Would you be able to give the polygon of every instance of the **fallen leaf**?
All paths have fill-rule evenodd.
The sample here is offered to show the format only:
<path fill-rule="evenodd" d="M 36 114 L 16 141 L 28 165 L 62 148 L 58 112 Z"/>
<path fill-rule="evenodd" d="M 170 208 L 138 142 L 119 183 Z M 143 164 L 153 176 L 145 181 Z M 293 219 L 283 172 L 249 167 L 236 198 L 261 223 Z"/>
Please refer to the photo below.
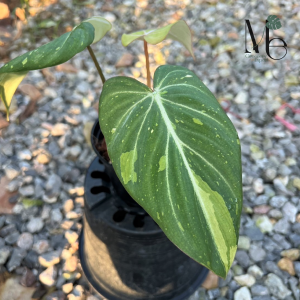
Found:
<path fill-rule="evenodd" d="M 54 74 L 47 68 L 48 69 L 43 69 L 41 70 L 43 75 L 44 75 L 46 80 L 48 84 L 50 84 L 56 81 Z"/>
<path fill-rule="evenodd" d="M 133 55 L 129 53 L 124 53 L 117 63 L 116 64 L 115 66 L 116 68 L 121 67 L 128 67 L 132 65 L 133 63 Z"/>
<path fill-rule="evenodd" d="M 56 70 L 61 72 L 68 73 L 77 73 L 78 71 L 72 64 L 68 63 L 64 63 L 60 65 L 58 65 L 56 66 Z"/>
<path fill-rule="evenodd" d="M 34 86 L 30 84 L 21 84 L 18 88 L 21 92 L 21 93 L 29 96 L 31 100 L 37 101 L 42 95 L 40 91 Z"/>

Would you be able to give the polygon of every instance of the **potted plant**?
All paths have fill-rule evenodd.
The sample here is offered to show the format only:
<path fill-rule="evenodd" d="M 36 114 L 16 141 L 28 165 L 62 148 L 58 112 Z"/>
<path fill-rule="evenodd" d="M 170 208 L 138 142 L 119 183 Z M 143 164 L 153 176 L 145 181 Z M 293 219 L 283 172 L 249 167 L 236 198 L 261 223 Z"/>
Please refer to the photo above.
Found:
<path fill-rule="evenodd" d="M 236 130 L 214 96 L 193 72 L 180 66 L 164 65 L 157 68 L 154 74 L 152 88 L 147 43 L 156 44 L 167 38 L 180 41 L 193 56 L 190 30 L 183 20 L 158 29 L 145 30 L 122 36 L 122 44 L 126 46 L 136 40 L 142 40 L 144 44 L 147 73 L 147 86 L 132 78 L 121 76 L 111 78 L 106 81 L 90 46 L 94 42 L 99 41 L 111 27 L 111 23 L 100 17 L 94 17 L 83 22 L 72 30 L 51 42 L 12 60 L 0 69 L 0 95 L 8 111 L 13 94 L 28 71 L 52 66 L 63 63 L 87 47 L 104 84 L 99 102 L 99 125 L 97 134 L 100 138 L 102 150 L 106 155 L 94 161 L 88 171 L 85 184 L 86 194 L 84 245 L 80 250 L 90 282 L 111 299 L 184 299 L 203 278 L 198 275 L 206 273 L 202 265 L 225 279 L 234 258 L 237 247 L 242 200 L 241 159 L 240 145 Z M 144 268 L 145 278 L 137 272 L 128 277 L 128 266 L 143 267 L 143 258 L 150 261 Z M 151 267 L 155 263 L 164 270 L 157 279 Z M 171 263 L 176 258 L 180 265 L 176 270 Z M 99 277 L 99 268 L 110 272 Z M 166 253 L 158 260 L 154 257 L 158 253 Z M 99 261 L 99 250 L 106 258 Z M 136 224 L 134 234 L 132 230 L 132 221 Z M 139 226 L 149 220 L 144 229 Z M 121 189 L 126 193 L 120 198 Z M 130 216 L 122 224 L 126 214 Z M 154 248 L 157 242 L 159 249 Z"/>

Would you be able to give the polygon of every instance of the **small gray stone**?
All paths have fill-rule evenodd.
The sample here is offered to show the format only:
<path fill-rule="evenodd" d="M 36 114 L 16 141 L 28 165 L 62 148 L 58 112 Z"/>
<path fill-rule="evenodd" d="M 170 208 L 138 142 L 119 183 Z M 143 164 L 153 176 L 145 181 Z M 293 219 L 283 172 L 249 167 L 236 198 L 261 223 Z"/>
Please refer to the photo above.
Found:
<path fill-rule="evenodd" d="M 27 224 L 27 230 L 31 233 L 39 232 L 42 228 L 43 228 L 44 224 L 43 220 L 39 217 L 34 217 L 36 218 L 32 218 Z"/>
<path fill-rule="evenodd" d="M 292 226 L 292 230 L 298 234 L 300 234 L 300 223 L 296 223 Z"/>
<path fill-rule="evenodd" d="M 215 299 L 220 296 L 221 296 L 220 289 L 218 288 L 214 289 L 212 289 L 208 291 L 208 295 L 209 299 Z"/>
<path fill-rule="evenodd" d="M 23 264 L 27 267 L 31 269 L 36 268 L 40 267 L 39 266 L 38 260 L 38 256 L 36 252 L 31 250 L 29 250 L 28 254 L 26 256 L 23 261 Z"/>
<path fill-rule="evenodd" d="M 235 102 L 235 103 L 239 104 L 243 104 L 247 103 L 248 96 L 247 92 L 242 90 L 243 91 L 240 91 L 237 95 L 234 100 Z"/>
<path fill-rule="evenodd" d="M 269 197 L 265 195 L 260 195 L 255 199 L 254 203 L 256 203 L 254 204 L 258 206 L 259 205 L 267 204 Z"/>
<path fill-rule="evenodd" d="M 0 265 L 1 265 L 5 264 L 11 253 L 11 248 L 7 246 L 5 246 L 1 248 L 0 251 Z"/>
<path fill-rule="evenodd" d="M 295 261 L 294 264 L 295 271 L 297 276 L 298 276 L 299 279 L 300 277 L 300 262 L 299 261 Z"/>
<path fill-rule="evenodd" d="M 269 216 L 269 217 L 273 218 L 277 220 L 281 219 L 283 216 L 282 212 L 281 211 L 276 209 L 271 209 L 273 210 L 270 210 L 268 214 Z"/>
<path fill-rule="evenodd" d="M 288 234 L 290 231 L 290 225 L 287 218 L 283 218 L 279 220 L 274 226 L 274 231 L 280 233 L 284 234 Z"/>
<path fill-rule="evenodd" d="M 272 181 L 273 181 L 276 176 L 277 176 L 277 172 L 275 168 L 269 168 L 267 169 L 266 169 L 263 176 L 264 178 L 267 182 Z"/>
<path fill-rule="evenodd" d="M 7 184 L 6 189 L 10 192 L 14 192 L 18 190 L 22 184 L 22 181 L 21 180 L 17 178 L 18 179 L 15 179 L 11 181 Z M 18 195 L 15 196 L 19 197 Z"/>
<path fill-rule="evenodd" d="M 61 188 L 62 182 L 61 178 L 57 175 L 56 174 L 52 174 L 48 179 L 47 183 L 46 184 L 46 189 L 48 193 L 47 194 L 48 197 L 55 197 L 59 195 Z"/>
<path fill-rule="evenodd" d="M 294 194 L 286 188 L 286 187 L 283 183 L 279 178 L 275 178 L 273 181 L 273 184 L 276 190 L 280 193 L 291 196 L 294 196 Z"/>
<path fill-rule="evenodd" d="M 255 179 L 253 183 L 253 187 L 256 193 L 259 194 L 263 193 L 264 189 L 263 179 L 262 178 L 259 178 Z"/>
<path fill-rule="evenodd" d="M 29 197 L 34 195 L 35 189 L 34 191 L 34 186 L 32 185 L 27 185 L 29 186 L 24 186 L 19 189 L 19 193 L 24 197 Z"/>
<path fill-rule="evenodd" d="M 0 230 L 0 235 L 1 237 L 5 237 L 12 233 L 12 232 L 16 231 L 16 225 L 14 224 L 10 224 L 4 227 Z"/>
<path fill-rule="evenodd" d="M 238 242 L 238 249 L 245 250 L 249 250 L 250 246 L 250 238 L 246 236 L 240 236 Z"/>
<path fill-rule="evenodd" d="M 254 266 L 249 267 L 247 272 L 249 273 L 247 274 L 251 274 L 255 279 L 260 279 L 262 278 L 264 273 L 263 272 L 257 265 L 252 265 Z"/>
<path fill-rule="evenodd" d="M 56 208 L 52 210 L 51 215 L 51 220 L 55 223 L 61 223 L 63 218 L 63 216 L 59 208 Z"/>
<path fill-rule="evenodd" d="M 268 274 L 266 281 L 265 282 L 265 283 L 268 288 L 270 293 L 280 299 L 284 299 L 288 296 L 291 295 L 291 291 L 287 289 L 287 288 L 283 283 L 281 279 L 276 275 L 272 273 Z"/>
<path fill-rule="evenodd" d="M 24 150 L 19 151 L 17 155 L 20 160 L 31 160 L 32 156 L 32 155 L 31 151 L 27 149 L 22 149 Z"/>
<path fill-rule="evenodd" d="M 31 249 L 31 248 L 33 244 L 33 235 L 31 233 L 25 232 L 20 235 L 20 236 L 17 243 L 18 247 L 22 249 L 27 250 Z"/>
<path fill-rule="evenodd" d="M 251 292 L 253 296 L 264 296 L 269 295 L 269 291 L 268 288 L 262 285 L 255 285 L 251 287 Z"/>
<path fill-rule="evenodd" d="M 90 85 L 85 81 L 81 81 L 81 82 L 78 86 L 77 84 L 76 90 L 80 93 L 84 95 L 86 95 L 90 89 Z"/>
<path fill-rule="evenodd" d="M 77 158 L 79 156 L 82 151 L 81 147 L 79 145 L 75 145 L 73 146 L 68 149 L 67 149 L 70 156 L 74 158 Z"/>
<path fill-rule="evenodd" d="M 253 241 L 259 241 L 263 240 L 264 236 L 263 234 L 258 227 L 254 226 L 252 226 L 245 229 L 245 234 Z"/>
<path fill-rule="evenodd" d="M 270 220 L 266 215 L 262 215 L 257 218 L 256 222 L 257 228 L 258 226 L 262 233 L 268 233 L 272 232 L 273 228 L 273 225 Z"/>
<path fill-rule="evenodd" d="M 15 269 L 20 266 L 23 259 L 26 255 L 27 254 L 26 250 L 18 248 L 14 248 L 12 254 L 8 263 L 7 264 L 7 268 L 8 272 L 12 272 Z"/>
<path fill-rule="evenodd" d="M 1 145 L 0 150 L 1 148 L 2 153 L 7 156 L 12 156 L 13 154 L 13 145 L 9 143 L 4 143 L 6 144 Z"/>
<path fill-rule="evenodd" d="M 270 205 L 275 208 L 279 208 L 283 207 L 283 205 L 289 200 L 284 196 L 276 196 L 272 197 L 270 201 Z"/>
<path fill-rule="evenodd" d="M 6 219 L 5 215 L 1 215 L 3 216 L 0 216 L 0 230 L 2 228 L 5 223 L 5 219 Z"/>
<path fill-rule="evenodd" d="M 14 245 L 17 241 L 20 235 L 18 231 L 15 231 L 13 232 L 7 236 L 5 238 L 5 242 L 10 245 Z"/>
<path fill-rule="evenodd" d="M 300 298 L 300 291 L 298 285 L 299 281 L 295 277 L 291 277 L 289 280 L 289 285 L 291 289 L 296 300 L 299 300 Z"/>
<path fill-rule="evenodd" d="M 291 174 L 292 172 L 292 171 L 289 167 L 284 164 L 281 164 L 279 167 L 278 171 L 279 175 L 283 176 L 287 176 Z"/>
<path fill-rule="evenodd" d="M 266 256 L 266 254 L 265 250 L 257 245 L 253 244 L 250 247 L 249 252 L 250 258 L 254 261 L 256 262 L 263 261 Z"/>
<path fill-rule="evenodd" d="M 235 259 L 239 264 L 240 265 L 245 268 L 246 267 L 248 267 L 250 263 L 250 259 L 247 253 L 245 252 L 247 251 L 240 250 L 239 249 L 236 253 Z"/>
<path fill-rule="evenodd" d="M 42 254 L 46 252 L 47 251 L 49 247 L 49 243 L 48 240 L 38 240 L 33 246 L 33 250 L 35 250 L 38 254 Z"/>
<path fill-rule="evenodd" d="M 234 293 L 234 300 L 252 300 L 252 299 L 249 289 L 247 287 L 243 287 L 239 289 Z"/>
<path fill-rule="evenodd" d="M 289 237 L 290 241 L 292 242 L 293 246 L 297 248 L 298 247 L 300 246 L 300 235 L 298 234 L 292 233 L 294 234 L 290 234 Z"/>
<path fill-rule="evenodd" d="M 283 207 L 282 210 L 283 214 L 290 222 L 295 223 L 296 219 L 296 215 L 298 211 L 297 207 L 291 203 L 290 202 L 286 202 Z"/>

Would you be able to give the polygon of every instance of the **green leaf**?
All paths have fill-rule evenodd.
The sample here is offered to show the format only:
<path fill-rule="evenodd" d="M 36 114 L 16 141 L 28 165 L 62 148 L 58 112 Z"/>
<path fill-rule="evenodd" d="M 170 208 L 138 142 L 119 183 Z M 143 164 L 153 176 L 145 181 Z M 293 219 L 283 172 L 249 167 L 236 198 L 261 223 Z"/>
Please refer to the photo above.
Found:
<path fill-rule="evenodd" d="M 131 43 L 136 40 L 144 40 L 148 43 L 154 45 L 159 43 L 165 39 L 169 38 L 176 41 L 180 42 L 190 53 L 194 57 L 192 46 L 192 39 L 191 32 L 188 26 L 185 21 L 179 19 L 179 21 L 157 29 L 152 29 L 144 30 L 136 32 L 129 34 L 122 34 L 122 42 L 123 46 L 127 46 Z"/>
<path fill-rule="evenodd" d="M 90 23 L 95 28 L 93 44 L 101 40 L 104 36 L 111 28 L 112 26 L 110 22 L 103 18 L 98 16 L 94 16 L 84 21 Z"/>
<path fill-rule="evenodd" d="M 275 29 L 280 29 L 282 26 L 279 18 L 275 15 L 269 15 L 267 19 L 268 22 L 266 23 L 266 27 L 270 29 L 277 30 Z"/>
<path fill-rule="evenodd" d="M 55 66 L 64 63 L 91 44 L 100 40 L 111 27 L 111 24 L 103 18 L 99 17 L 92 17 L 77 26 L 71 31 L 50 42 L 20 56 L 14 59 L 0 68 L 0 96 L 7 110 L 7 118 L 9 115 L 9 108 L 11 103 L 12 97 L 20 83 L 29 71 Z"/>
<path fill-rule="evenodd" d="M 125 77 L 115 77 L 106 81 L 100 98 L 99 111 L 99 121 L 106 140 L 109 155 L 117 175 L 128 192 L 150 215 L 162 229 L 170 240 L 184 252 L 198 262 L 204 265 L 221 277 L 225 278 L 236 253 L 242 204 L 241 158 L 240 143 L 235 128 L 213 95 L 194 73 L 183 67 L 166 65 L 158 68 L 154 75 L 154 91 L 134 79 Z"/>
<path fill-rule="evenodd" d="M 24 198 L 22 201 L 22 205 L 23 204 L 25 208 L 29 208 L 33 206 L 41 206 L 45 203 L 41 200 L 35 199 Z"/>

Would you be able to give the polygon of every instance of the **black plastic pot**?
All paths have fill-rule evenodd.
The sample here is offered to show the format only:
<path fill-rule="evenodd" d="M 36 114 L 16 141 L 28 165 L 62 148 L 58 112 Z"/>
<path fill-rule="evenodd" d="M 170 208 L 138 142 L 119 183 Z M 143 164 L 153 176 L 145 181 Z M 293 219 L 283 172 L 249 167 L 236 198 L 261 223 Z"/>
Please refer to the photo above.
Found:
<path fill-rule="evenodd" d="M 112 164 L 107 161 L 101 154 L 97 146 L 104 138 L 103 134 L 100 129 L 100 126 L 98 120 L 96 120 L 91 132 L 91 140 L 92 146 L 95 152 L 100 160 L 104 165 L 106 169 L 106 173 L 107 173 L 111 181 L 115 191 L 118 196 L 130 206 L 140 207 L 136 202 L 127 192 L 121 183 L 116 174 L 112 166 Z"/>
<path fill-rule="evenodd" d="M 119 197 L 114 187 L 116 183 L 111 180 L 112 171 L 107 171 L 107 166 L 112 167 L 107 162 L 103 163 L 103 159 L 95 158 L 87 172 L 85 182 L 85 213 L 84 224 L 79 243 L 79 252 L 82 268 L 89 282 L 102 296 L 110 300 L 140 300 L 145 299 L 168 300 L 183 300 L 190 296 L 201 284 L 207 275 L 208 270 L 187 256 L 172 243 L 149 215 L 137 204 L 128 203 Z M 96 136 L 94 131 L 91 136 Z"/>

